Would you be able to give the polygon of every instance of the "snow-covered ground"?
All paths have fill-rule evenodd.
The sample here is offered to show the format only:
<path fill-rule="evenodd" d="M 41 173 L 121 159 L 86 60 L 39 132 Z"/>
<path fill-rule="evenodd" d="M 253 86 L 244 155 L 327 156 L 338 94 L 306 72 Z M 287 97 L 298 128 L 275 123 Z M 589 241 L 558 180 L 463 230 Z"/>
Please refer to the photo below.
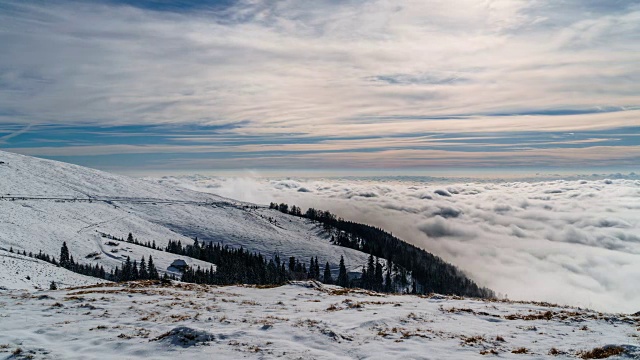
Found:
<path fill-rule="evenodd" d="M 7 251 L 0 250 L 0 290 L 15 289 L 20 289 L 35 290 L 48 289 L 52 281 L 55 281 L 58 287 L 64 287 L 81 286 L 106 282 L 103 280 L 78 274 L 43 261 Z"/>
<path fill-rule="evenodd" d="M 50 255 L 58 256 L 63 242 L 67 242 L 73 257 L 83 263 L 101 264 L 108 270 L 118 265 L 128 256 L 135 260 L 152 255 L 159 270 L 166 271 L 176 255 L 123 243 L 118 250 L 105 245 L 100 233 L 106 233 L 124 239 L 130 231 L 141 242 L 154 241 L 163 248 L 170 240 L 179 240 L 184 244 L 192 243 L 196 236 L 202 241 L 212 241 L 260 252 L 269 257 L 278 252 L 282 256 L 294 256 L 307 264 L 312 256 L 318 256 L 320 263 L 329 261 L 336 274 L 340 256 L 344 256 L 348 270 L 357 270 L 366 262 L 367 254 L 330 244 L 329 238 L 316 223 L 262 207 L 256 208 L 248 204 L 205 193 L 104 172 L 70 164 L 24 156 L 0 151 L 0 249 L 33 252 L 42 251 Z M 189 260 L 191 264 L 206 266 L 211 265 Z"/>
<path fill-rule="evenodd" d="M 175 239 L 189 244 L 193 237 L 246 248 L 269 256 L 275 252 L 307 261 L 312 255 L 335 266 L 342 255 L 351 271 L 365 264 L 367 254 L 330 244 L 326 234 L 315 223 L 262 207 L 188 189 L 120 176 L 62 163 L 0 152 L 0 358 L 86 359 L 173 358 L 218 358 L 365 359 L 405 358 L 410 359 L 477 358 L 493 354 L 503 358 L 545 358 L 553 350 L 562 358 L 573 358 L 598 346 L 621 345 L 626 357 L 640 357 L 639 342 L 640 316 L 618 315 L 540 304 L 495 302 L 438 296 L 425 297 L 375 294 L 306 282 L 271 288 L 202 286 L 175 282 L 171 285 L 147 282 L 117 284 L 75 274 L 50 264 L 7 251 L 45 252 L 56 257 L 65 241 L 78 262 L 104 265 L 107 270 L 119 264 L 128 256 L 135 260 L 152 255 L 159 271 L 166 271 L 176 255 L 102 237 L 103 232 L 123 239 L 130 231 L 140 242 L 154 241 L 160 247 Z M 187 259 L 192 266 L 209 267 L 208 263 Z M 52 279 L 60 286 L 61 290 L 48 291 Z"/>
<path fill-rule="evenodd" d="M 291 359 L 460 359 L 494 357 L 509 359 L 561 358 L 566 359 L 579 357 L 581 352 L 604 346 L 621 346 L 627 353 L 613 358 L 638 358 L 640 354 L 638 338 L 639 316 L 606 314 L 586 310 L 539 304 L 495 302 L 438 296 L 385 295 L 306 282 L 271 288 L 241 287 L 237 286 L 215 287 L 178 283 L 164 285 L 147 283 L 109 284 L 52 291 L 0 291 L 0 358 L 10 358 L 14 352 L 37 359 L 125 359 L 146 358 L 161 359 L 250 358 L 263 359 L 279 357 Z M 558 355 L 549 355 L 554 348 Z"/>

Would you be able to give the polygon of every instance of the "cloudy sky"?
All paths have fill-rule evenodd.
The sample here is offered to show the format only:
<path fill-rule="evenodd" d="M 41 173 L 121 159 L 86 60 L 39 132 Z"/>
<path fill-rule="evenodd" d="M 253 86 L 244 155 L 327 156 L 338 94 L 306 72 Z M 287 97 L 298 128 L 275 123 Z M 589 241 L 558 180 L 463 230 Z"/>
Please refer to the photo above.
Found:
<path fill-rule="evenodd" d="M 312 2 L 243 0 L 237 1 L 21 1 L 4 0 L 0 4 L 0 148 L 122 172 L 214 171 L 240 169 L 309 169 L 324 171 L 421 171 L 427 169 L 503 169 L 540 168 L 569 169 L 602 168 L 635 169 L 640 161 L 640 0 L 544 0 L 316 1 Z"/>

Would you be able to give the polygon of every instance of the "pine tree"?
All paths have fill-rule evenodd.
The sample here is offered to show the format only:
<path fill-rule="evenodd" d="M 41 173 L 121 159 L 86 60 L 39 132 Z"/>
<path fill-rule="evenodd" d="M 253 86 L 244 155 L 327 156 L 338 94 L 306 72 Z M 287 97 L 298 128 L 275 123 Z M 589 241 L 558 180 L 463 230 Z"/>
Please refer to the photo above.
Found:
<path fill-rule="evenodd" d="M 138 261 L 134 260 L 133 263 L 131 271 L 131 280 L 138 280 L 139 278 L 139 274 L 137 262 Z"/>
<path fill-rule="evenodd" d="M 315 261 L 314 274 L 314 278 L 316 279 L 320 279 L 320 268 L 318 258 L 316 255 Z"/>
<path fill-rule="evenodd" d="M 390 268 L 387 268 L 385 280 L 385 292 L 392 292 L 393 290 L 391 275 L 391 271 Z"/>
<path fill-rule="evenodd" d="M 49 290 L 57 290 L 58 288 L 56 283 L 54 282 L 56 281 L 51 281 L 49 288 Z"/>
<path fill-rule="evenodd" d="M 312 256 L 310 260 L 310 265 L 309 265 L 307 277 L 310 279 L 314 279 L 316 278 L 315 273 L 315 266 L 314 259 Z"/>
<path fill-rule="evenodd" d="M 339 273 L 337 281 L 337 285 L 344 287 L 348 287 L 349 284 L 348 277 L 345 265 L 343 256 L 341 256 L 339 268 Z"/>
<path fill-rule="evenodd" d="M 60 266 L 64 267 L 65 268 L 69 268 L 71 264 L 69 250 L 66 244 L 66 242 L 63 242 L 61 249 L 59 261 Z"/>
<path fill-rule="evenodd" d="M 129 233 L 126 241 L 130 243 L 133 243 L 134 241 L 134 237 L 133 239 L 132 233 Z"/>
<path fill-rule="evenodd" d="M 375 267 L 374 258 L 372 254 L 370 253 L 368 260 L 366 278 L 366 284 L 365 288 L 370 289 L 374 289 L 375 287 Z"/>
<path fill-rule="evenodd" d="M 147 267 L 144 256 L 141 259 L 139 269 L 139 278 L 143 280 L 149 279 L 149 276 Z"/>
<path fill-rule="evenodd" d="M 333 281 L 330 268 L 329 266 L 329 262 L 327 261 L 325 265 L 324 271 L 323 282 L 327 284 L 332 284 L 333 282 Z"/>
<path fill-rule="evenodd" d="M 132 266 L 129 255 L 127 258 L 124 265 L 123 266 L 120 276 L 120 281 L 128 281 L 132 280 Z"/>
<path fill-rule="evenodd" d="M 376 258 L 375 273 L 374 284 L 374 288 L 377 292 L 378 291 L 382 290 L 383 284 L 383 269 L 381 263 L 380 263 L 378 258 Z"/>
<path fill-rule="evenodd" d="M 149 258 L 147 266 L 147 271 L 149 278 L 150 279 L 154 280 L 158 280 L 159 278 L 159 276 L 151 255 L 149 255 Z"/>
<path fill-rule="evenodd" d="M 296 262 L 295 257 L 291 256 L 289 259 L 289 271 L 293 273 L 296 269 Z"/>

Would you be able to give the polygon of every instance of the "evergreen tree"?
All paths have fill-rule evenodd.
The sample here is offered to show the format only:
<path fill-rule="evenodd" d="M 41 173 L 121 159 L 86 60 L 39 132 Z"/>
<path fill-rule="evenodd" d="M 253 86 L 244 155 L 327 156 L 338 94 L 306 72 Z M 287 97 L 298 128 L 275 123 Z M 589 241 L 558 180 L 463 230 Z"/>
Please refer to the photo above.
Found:
<path fill-rule="evenodd" d="M 341 256 L 339 268 L 339 273 L 337 281 L 337 285 L 344 287 L 348 287 L 349 283 L 348 277 L 344 260 L 343 256 Z"/>
<path fill-rule="evenodd" d="M 158 280 L 159 279 L 159 275 L 156 268 L 151 255 L 149 255 L 149 260 L 147 266 L 147 271 L 149 278 L 150 279 L 154 280 Z"/>
<path fill-rule="evenodd" d="M 63 242 L 63 246 L 62 244 L 59 260 L 60 267 L 61 266 L 65 268 L 69 268 L 71 264 L 69 250 L 66 244 L 66 242 Z"/>
<path fill-rule="evenodd" d="M 370 289 L 374 289 L 375 287 L 375 264 L 373 255 L 370 253 L 368 260 L 367 269 L 366 284 L 365 288 Z"/>
<path fill-rule="evenodd" d="M 390 268 L 387 268 L 385 280 L 384 291 L 387 292 L 393 292 L 393 288 L 391 276 L 391 272 Z"/>
<path fill-rule="evenodd" d="M 121 272 L 119 281 L 128 281 L 132 280 L 132 266 L 129 255 L 127 258 Z"/>
<path fill-rule="evenodd" d="M 149 277 L 149 276 L 147 267 L 144 256 L 141 259 L 139 269 L 139 279 L 145 280 L 150 278 Z"/>
<path fill-rule="evenodd" d="M 316 255 L 315 261 L 314 274 L 314 278 L 316 279 L 320 279 L 320 268 L 318 258 Z"/>
<path fill-rule="evenodd" d="M 131 271 L 131 279 L 129 280 L 138 280 L 139 278 L 139 272 L 137 262 L 137 260 L 134 260 L 133 263 Z"/>
<path fill-rule="evenodd" d="M 375 291 L 381 291 L 383 287 L 383 269 L 381 264 L 377 258 L 376 258 L 374 286 Z"/>
<path fill-rule="evenodd" d="M 333 281 L 329 265 L 329 264 L 328 260 L 325 265 L 324 271 L 323 282 L 327 284 L 332 284 L 333 282 Z"/>
<path fill-rule="evenodd" d="M 308 271 L 307 276 L 310 279 L 315 279 L 315 264 L 314 259 L 315 258 L 311 257 Z"/>
<path fill-rule="evenodd" d="M 133 243 L 134 241 L 134 239 L 131 232 L 130 232 L 127 237 L 127 240 L 126 241 L 130 243 Z"/>
<path fill-rule="evenodd" d="M 56 283 L 54 282 L 56 281 L 51 281 L 49 288 L 49 290 L 57 290 L 58 288 Z"/>
<path fill-rule="evenodd" d="M 289 271 L 293 273 L 296 269 L 296 262 L 295 257 L 291 256 L 289 259 Z"/>

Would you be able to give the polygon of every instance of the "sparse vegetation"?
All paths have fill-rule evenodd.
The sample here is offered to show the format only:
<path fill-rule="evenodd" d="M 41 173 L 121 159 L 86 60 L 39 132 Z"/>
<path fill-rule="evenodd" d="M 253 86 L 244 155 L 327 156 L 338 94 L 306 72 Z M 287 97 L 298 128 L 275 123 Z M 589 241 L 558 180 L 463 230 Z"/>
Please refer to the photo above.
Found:
<path fill-rule="evenodd" d="M 548 355 L 556 356 L 564 354 L 564 352 L 557 349 L 558 348 L 552 347 L 549 351 Z"/>
<path fill-rule="evenodd" d="M 621 355 L 625 353 L 625 349 L 620 346 L 607 346 L 603 347 L 598 347 L 593 349 L 589 351 L 582 351 L 577 354 L 583 359 L 602 359 L 607 358 L 613 356 Z"/>

